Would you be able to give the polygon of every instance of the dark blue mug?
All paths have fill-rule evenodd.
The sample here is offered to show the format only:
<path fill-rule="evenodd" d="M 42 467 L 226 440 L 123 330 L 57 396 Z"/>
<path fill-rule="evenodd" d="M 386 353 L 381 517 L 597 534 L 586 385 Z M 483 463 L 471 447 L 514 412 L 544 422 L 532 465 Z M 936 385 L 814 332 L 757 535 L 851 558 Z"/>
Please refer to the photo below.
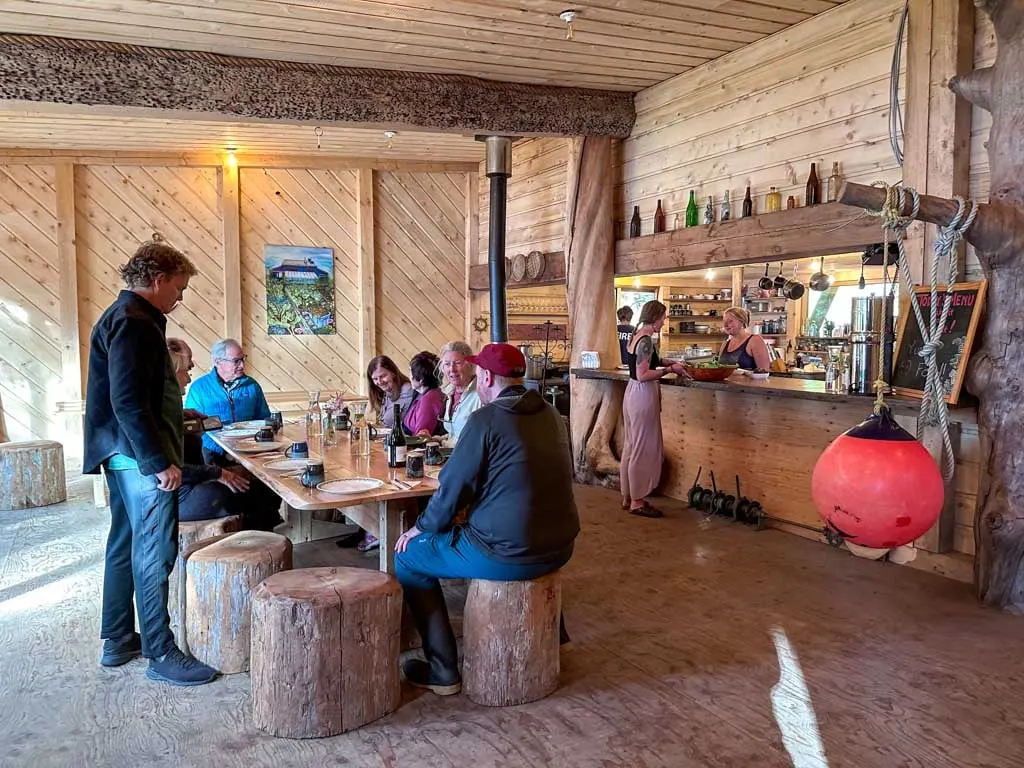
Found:
<path fill-rule="evenodd" d="M 305 441 L 297 442 L 292 443 L 290 447 L 285 450 L 285 455 L 290 458 L 308 458 L 309 456 L 308 444 Z"/>

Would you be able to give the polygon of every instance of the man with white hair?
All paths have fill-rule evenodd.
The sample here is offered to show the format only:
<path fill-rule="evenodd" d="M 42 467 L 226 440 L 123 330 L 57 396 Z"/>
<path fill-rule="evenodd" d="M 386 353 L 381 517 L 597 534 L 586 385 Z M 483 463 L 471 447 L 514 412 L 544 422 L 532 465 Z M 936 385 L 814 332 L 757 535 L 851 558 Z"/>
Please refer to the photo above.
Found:
<path fill-rule="evenodd" d="M 271 412 L 262 389 L 256 381 L 245 373 L 245 357 L 240 342 L 230 338 L 217 341 L 211 348 L 213 370 L 193 381 L 186 397 L 185 407 L 199 412 L 208 417 L 217 416 L 224 424 L 269 418 Z M 223 458 L 225 451 L 208 435 L 203 435 L 203 446 L 209 460 L 216 461 Z"/>
<path fill-rule="evenodd" d="M 439 578 L 472 578 L 503 581 L 530 580 L 559 569 L 570 559 L 580 526 L 573 494 L 573 475 L 567 430 L 558 412 L 535 391 L 524 387 L 525 357 L 515 346 L 500 344 L 487 344 L 478 355 L 466 357 L 467 363 L 476 365 L 476 389 L 484 406 L 470 416 L 451 456 L 439 475 L 439 488 L 413 526 L 396 542 L 395 572 L 421 637 L 426 661 L 410 658 L 402 667 L 408 682 L 446 696 L 462 690 L 456 646 Z M 469 508 L 465 525 L 453 524 L 458 512 Z"/>

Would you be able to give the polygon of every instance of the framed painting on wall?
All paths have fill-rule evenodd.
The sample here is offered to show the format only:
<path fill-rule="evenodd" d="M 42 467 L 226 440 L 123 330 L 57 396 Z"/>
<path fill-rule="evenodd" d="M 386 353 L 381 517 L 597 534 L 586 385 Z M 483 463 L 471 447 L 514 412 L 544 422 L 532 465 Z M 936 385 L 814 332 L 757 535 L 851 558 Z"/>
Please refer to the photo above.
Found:
<path fill-rule="evenodd" d="M 333 249 L 327 248 L 284 245 L 264 245 L 264 256 L 266 279 L 266 295 L 267 326 L 269 335 L 336 335 L 334 289 Z"/>

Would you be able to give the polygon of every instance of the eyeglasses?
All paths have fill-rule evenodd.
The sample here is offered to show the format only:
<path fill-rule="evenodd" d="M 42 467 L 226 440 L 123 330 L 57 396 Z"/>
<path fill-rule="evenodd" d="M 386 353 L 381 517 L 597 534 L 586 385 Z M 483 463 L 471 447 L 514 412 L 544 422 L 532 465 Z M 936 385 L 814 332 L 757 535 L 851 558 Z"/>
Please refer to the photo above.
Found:
<path fill-rule="evenodd" d="M 219 361 L 226 362 L 236 366 L 245 362 L 246 357 L 244 355 L 238 358 L 219 358 Z"/>

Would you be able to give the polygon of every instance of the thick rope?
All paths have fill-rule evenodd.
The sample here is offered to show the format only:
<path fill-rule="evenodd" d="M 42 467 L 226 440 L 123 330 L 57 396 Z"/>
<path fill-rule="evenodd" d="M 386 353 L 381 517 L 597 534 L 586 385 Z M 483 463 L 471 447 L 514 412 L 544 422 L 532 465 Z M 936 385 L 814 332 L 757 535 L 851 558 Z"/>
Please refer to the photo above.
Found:
<path fill-rule="evenodd" d="M 955 462 L 949 426 L 948 409 L 938 367 L 937 351 L 942 347 L 941 335 L 948 321 L 952 306 L 953 285 L 956 279 L 956 265 L 953 254 L 957 245 L 974 221 L 978 210 L 977 205 L 956 196 L 958 211 L 948 225 L 941 227 L 933 249 L 930 274 L 930 317 L 927 326 L 918 302 L 911 300 L 910 304 L 921 331 L 923 344 L 919 353 L 926 363 L 927 375 L 917 426 L 917 438 L 921 438 L 925 426 L 941 426 L 943 439 L 942 474 L 947 483 L 952 480 Z M 920 199 L 915 189 L 878 183 L 874 186 L 885 186 L 886 199 L 878 215 L 883 219 L 884 237 L 884 259 L 886 274 L 888 269 L 888 246 L 890 233 L 894 233 L 899 253 L 898 271 L 902 274 L 908 296 L 914 297 L 914 286 L 905 249 L 905 237 L 907 226 L 919 215 Z M 941 311 L 937 312 L 940 262 L 946 260 L 947 267 L 945 296 Z M 874 382 L 877 394 L 874 412 L 879 413 L 884 404 L 884 390 L 887 383 L 880 377 Z M 911 201 L 911 212 L 909 216 L 902 216 L 908 194 Z M 883 371 L 884 345 L 880 347 L 879 371 Z"/>

